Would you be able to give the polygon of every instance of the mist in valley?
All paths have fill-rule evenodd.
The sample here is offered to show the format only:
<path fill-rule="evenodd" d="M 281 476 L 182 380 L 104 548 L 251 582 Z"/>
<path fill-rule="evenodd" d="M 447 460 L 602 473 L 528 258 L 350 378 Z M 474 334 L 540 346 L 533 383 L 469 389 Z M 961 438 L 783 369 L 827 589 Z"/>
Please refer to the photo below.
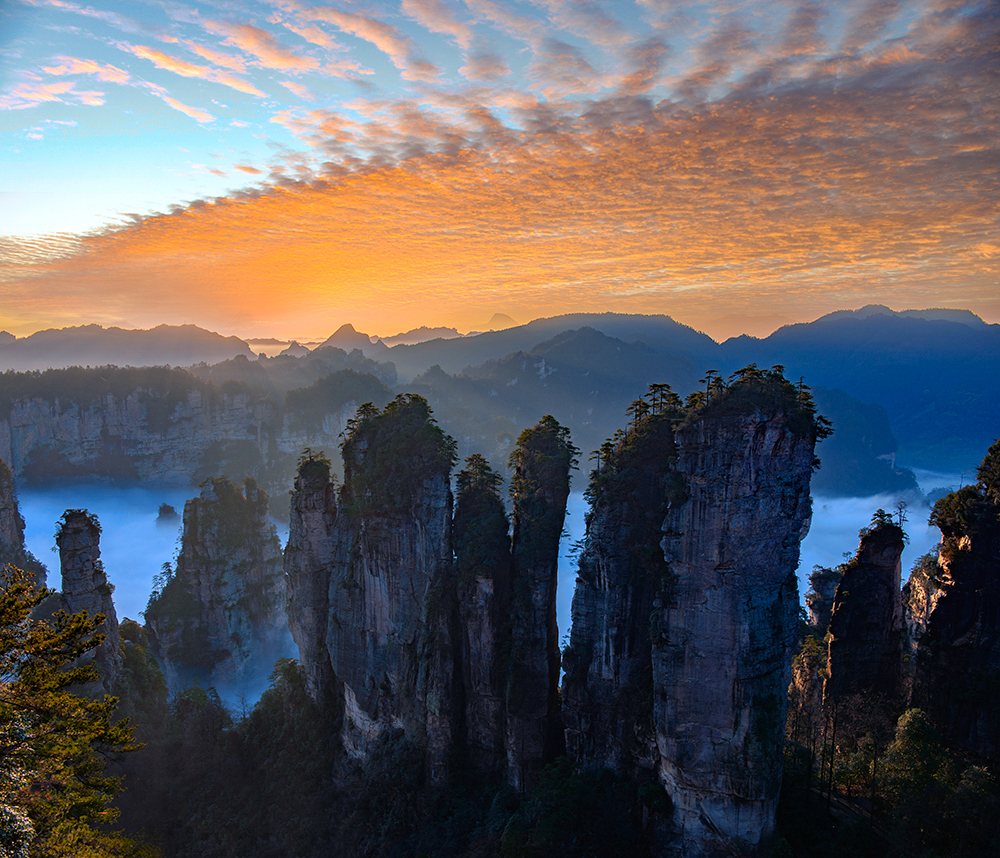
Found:
<path fill-rule="evenodd" d="M 48 586 L 59 589 L 59 561 L 54 536 L 60 518 L 66 509 L 85 509 L 97 515 L 102 526 L 101 555 L 108 577 L 115 587 L 114 599 L 119 618 L 140 619 L 163 563 L 174 564 L 180 543 L 181 519 L 185 501 L 197 495 L 197 489 L 172 486 L 123 486 L 91 481 L 22 486 L 17 495 L 25 522 L 26 547 L 48 567 Z M 893 512 L 899 497 L 887 493 L 868 497 L 843 498 L 813 496 L 813 516 L 810 529 L 801 546 L 799 573 L 800 601 L 809 588 L 808 577 L 815 565 L 834 567 L 857 549 L 859 529 L 867 525 L 878 507 Z M 587 504 L 582 491 L 571 492 L 560 548 L 557 614 L 561 640 L 568 640 L 579 549 L 585 534 Z M 902 576 L 904 584 L 916 559 L 935 548 L 940 538 L 938 529 L 927 524 L 932 504 L 908 495 L 904 527 L 910 539 L 902 555 Z M 922 491 L 929 492 L 942 488 L 955 489 L 969 476 L 922 470 L 916 472 Z M 231 703 L 238 704 L 241 697 L 257 699 L 268 679 L 263 675 L 248 688 L 219 690 Z M 173 506 L 179 517 L 170 522 L 157 521 L 161 503 Z M 288 541 L 288 523 L 274 520 L 283 547 Z M 298 656 L 289 636 L 289 655 Z M 576 471 L 575 482 L 580 486 L 583 476 Z"/>

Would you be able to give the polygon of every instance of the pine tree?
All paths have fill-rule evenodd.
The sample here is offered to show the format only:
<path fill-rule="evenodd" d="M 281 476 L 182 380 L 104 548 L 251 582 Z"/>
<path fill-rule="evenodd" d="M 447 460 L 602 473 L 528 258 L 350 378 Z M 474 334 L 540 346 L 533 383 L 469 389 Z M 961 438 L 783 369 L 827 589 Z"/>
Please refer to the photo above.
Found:
<path fill-rule="evenodd" d="M 35 619 L 36 610 L 54 591 L 37 587 L 28 574 L 9 565 L 0 575 L 0 853 L 25 858 L 32 856 L 99 856 L 148 854 L 144 849 L 94 827 L 114 821 L 116 812 L 108 805 L 121 786 L 118 780 L 103 774 L 107 755 L 136 749 L 128 722 L 111 720 L 118 700 L 106 694 L 97 700 L 75 692 L 98 678 L 94 663 L 81 664 L 78 658 L 99 645 L 105 636 L 94 632 L 104 621 L 104 615 L 72 614 L 60 611 L 45 619 Z"/>

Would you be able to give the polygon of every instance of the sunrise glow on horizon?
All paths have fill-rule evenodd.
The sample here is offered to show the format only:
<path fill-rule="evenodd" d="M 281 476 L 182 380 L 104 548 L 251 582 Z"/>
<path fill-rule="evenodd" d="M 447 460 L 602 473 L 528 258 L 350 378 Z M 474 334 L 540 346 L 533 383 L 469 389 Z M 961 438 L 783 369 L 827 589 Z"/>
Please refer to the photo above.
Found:
<path fill-rule="evenodd" d="M 496 311 L 522 321 L 569 312 L 662 313 L 713 334 L 712 321 L 724 316 L 806 321 L 830 311 L 877 302 L 896 308 L 962 307 L 1000 323 L 998 200 L 998 12 L 993 4 L 947 0 L 757 3 L 429 0 L 324 3 L 15 0 L 0 7 L 0 328 L 22 336 L 43 328 L 90 323 L 131 327 L 192 323 L 227 334 L 323 340 L 343 323 L 383 337 L 423 325 L 481 329 Z"/>

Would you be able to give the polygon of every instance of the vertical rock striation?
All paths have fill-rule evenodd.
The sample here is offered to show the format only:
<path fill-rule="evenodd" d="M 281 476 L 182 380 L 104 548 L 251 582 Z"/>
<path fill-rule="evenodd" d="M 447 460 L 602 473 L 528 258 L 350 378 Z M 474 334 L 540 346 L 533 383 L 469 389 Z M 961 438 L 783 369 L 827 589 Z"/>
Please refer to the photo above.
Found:
<path fill-rule="evenodd" d="M 578 453 L 569 440 L 568 431 L 548 415 L 534 426 L 522 433 L 510 461 L 515 470 L 512 483 L 513 515 L 511 582 L 511 652 L 507 680 L 507 726 L 506 747 L 509 783 L 522 790 L 537 771 L 564 749 L 558 689 L 560 657 L 556 612 L 557 571 L 559 547 L 569 489 L 569 472 Z"/>
<path fill-rule="evenodd" d="M 1000 757 L 1000 567 L 1000 439 L 990 449 L 979 469 L 979 484 L 967 486 L 939 500 L 932 511 L 931 522 L 940 528 L 942 536 L 936 576 L 923 584 L 931 598 L 914 600 L 911 589 L 909 627 L 925 631 L 917 643 L 911 704 L 926 711 L 948 742 L 962 747 L 985 760 L 994 761 Z M 934 605 L 923 617 L 913 617 L 914 607 L 923 607 L 925 601 Z"/>
<path fill-rule="evenodd" d="M 108 581 L 101 562 L 99 544 L 101 529 L 97 517 L 85 510 L 67 510 L 60 521 L 56 539 L 60 560 L 62 586 L 59 606 L 70 614 L 85 610 L 91 618 L 101 614 L 106 618 L 97 631 L 106 637 L 95 650 L 83 655 L 82 660 L 94 660 L 98 671 L 100 684 L 105 692 L 111 692 L 121 672 L 122 661 L 119 649 L 120 641 L 118 620 L 112 597 L 113 587 Z"/>
<path fill-rule="evenodd" d="M 0 460 L 0 569 L 7 563 L 30 573 L 37 586 L 44 586 L 46 581 L 46 568 L 24 546 L 24 521 L 18 505 L 12 474 L 6 463 Z"/>
<path fill-rule="evenodd" d="M 224 477 L 207 479 L 202 485 L 200 497 L 189 500 L 184 508 L 182 542 L 176 570 L 159 594 L 154 594 L 145 613 L 151 648 L 161 663 L 169 683 L 174 688 L 196 680 L 207 684 L 247 688 L 268 675 L 273 662 L 286 650 L 286 598 L 280 544 L 268 514 L 268 497 L 250 478 L 245 481 L 243 491 Z"/>
<path fill-rule="evenodd" d="M 862 701 L 869 710 L 877 702 L 891 724 L 898 715 L 903 693 L 902 670 L 903 623 L 901 595 L 901 556 L 904 546 L 903 531 L 880 510 L 871 526 L 862 530 L 860 543 L 855 557 L 844 566 L 844 573 L 836 592 L 830 623 L 829 656 L 829 673 L 824 690 L 824 699 L 827 705 L 847 704 L 852 709 L 851 698 Z"/>
<path fill-rule="evenodd" d="M 325 648 L 330 667 L 331 691 L 338 699 L 343 719 L 342 741 L 349 754 L 363 760 L 374 742 L 386 729 L 402 729 L 428 743 L 433 768 L 441 763 L 451 745 L 453 671 L 446 655 L 452 650 L 449 629 L 440 615 L 451 557 L 450 530 L 452 501 L 449 476 L 454 459 L 454 444 L 432 421 L 427 403 L 420 396 L 400 395 L 381 412 L 369 406 L 360 409 L 343 446 L 345 481 L 330 533 Z M 441 655 L 437 669 L 421 671 L 421 665 L 436 654 Z M 303 576 L 290 557 L 289 578 Z M 297 506 L 305 497 L 293 497 L 293 520 Z M 310 657 L 304 650 L 301 656 L 324 660 L 321 651 Z M 316 673 L 316 666 L 307 663 L 307 673 Z M 304 519 L 292 525 L 304 529 Z M 300 647 L 308 639 L 300 632 Z M 302 622 L 296 616 L 293 628 Z"/>
<path fill-rule="evenodd" d="M 714 379 L 707 393 L 689 397 L 686 417 L 668 390 L 651 388 L 650 400 L 632 404 L 633 425 L 605 447 L 591 483 L 592 509 L 574 604 L 574 623 L 566 687 L 567 743 L 573 754 L 594 763 L 622 767 L 651 765 L 671 799 L 674 835 L 662 852 L 686 856 L 759 855 L 769 851 L 780 782 L 786 698 L 798 613 L 796 571 L 800 541 L 810 521 L 809 485 L 815 440 L 826 428 L 815 416 L 808 392 L 786 382 L 777 369 L 764 373 L 751 367 L 728 386 Z M 661 521 L 658 542 L 643 517 L 654 513 Z M 601 748 L 602 731 L 612 738 L 606 750 Z"/>

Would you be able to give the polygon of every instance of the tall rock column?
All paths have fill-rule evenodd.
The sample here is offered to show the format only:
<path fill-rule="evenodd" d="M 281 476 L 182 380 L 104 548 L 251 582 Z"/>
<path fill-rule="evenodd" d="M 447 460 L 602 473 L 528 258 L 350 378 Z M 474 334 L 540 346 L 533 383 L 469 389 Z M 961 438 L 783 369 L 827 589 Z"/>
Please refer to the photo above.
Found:
<path fill-rule="evenodd" d="M 300 463 L 292 495 L 288 543 L 283 554 L 287 589 L 287 612 L 290 631 L 298 647 L 310 694 L 316 699 L 322 699 L 333 691 L 334 676 L 326 646 L 326 631 L 329 609 L 330 568 L 334 555 L 334 525 L 337 513 L 336 486 L 331 474 L 329 462 L 308 452 Z"/>
<path fill-rule="evenodd" d="M 557 569 L 559 546 L 569 490 L 569 471 L 578 453 L 570 441 L 568 430 L 546 415 L 538 424 L 522 433 L 510 461 L 515 470 L 511 487 L 513 502 L 511 636 L 511 652 L 506 689 L 507 719 L 506 747 L 509 783 L 519 790 L 529 786 L 534 774 L 564 748 L 558 693 L 560 657 L 556 612 Z"/>
<path fill-rule="evenodd" d="M 99 544 L 101 528 L 96 516 L 84 510 L 66 510 L 60 521 L 56 539 L 60 560 L 62 587 L 59 606 L 71 614 L 86 610 L 90 617 L 104 615 L 105 619 L 97 631 L 105 635 L 105 640 L 90 654 L 84 655 L 84 659 L 94 658 L 104 692 L 111 692 L 121 671 L 122 661 L 119 651 L 120 638 L 118 621 L 112 597 L 113 587 L 108 581 L 101 562 Z"/>
<path fill-rule="evenodd" d="M 810 522 L 809 485 L 818 425 L 805 390 L 798 391 L 775 371 L 752 374 L 716 393 L 676 431 L 677 473 L 684 479 L 688 500 L 669 509 L 663 523 L 663 553 L 670 570 L 656 599 L 651 620 L 654 724 L 659 760 L 659 778 L 673 802 L 677 854 L 690 858 L 724 855 L 768 855 L 782 772 L 783 731 L 798 610 L 796 571 L 801 540 Z"/>
<path fill-rule="evenodd" d="M 280 544 L 268 512 L 268 496 L 248 477 L 242 490 L 224 477 L 211 477 L 202 483 L 200 496 L 185 503 L 181 549 L 174 574 L 159 593 L 152 598 L 145 614 L 151 649 L 160 661 L 169 684 L 174 687 L 193 681 L 250 689 L 266 678 L 275 660 L 288 649 L 285 587 Z"/>
<path fill-rule="evenodd" d="M 829 675 L 824 687 L 824 699 L 827 706 L 845 706 L 844 716 L 850 718 L 868 718 L 868 714 L 887 724 L 894 724 L 902 704 L 902 661 L 903 627 L 901 594 L 901 556 L 904 546 L 904 532 L 880 509 L 872 526 L 863 530 L 858 550 L 854 558 L 844 566 L 844 573 L 836 592 L 830 621 L 829 660 Z"/>
<path fill-rule="evenodd" d="M 600 459 L 590 481 L 591 506 L 573 601 L 570 645 L 564 658 L 563 709 L 568 753 L 575 759 L 634 774 L 637 768 L 653 770 L 659 761 L 653 731 L 653 689 L 650 619 L 656 595 L 671 572 L 663 558 L 661 524 L 670 507 L 686 500 L 684 480 L 673 470 L 677 452 L 671 424 L 679 417 L 679 400 L 665 402 L 661 385 L 655 410 L 621 433 L 617 442 L 606 442 L 597 454 Z"/>
<path fill-rule="evenodd" d="M 345 482 L 333 529 L 325 641 L 343 716 L 342 740 L 348 753 L 358 759 L 366 758 L 374 741 L 387 730 L 402 729 L 426 744 L 433 777 L 437 777 L 451 747 L 453 720 L 452 692 L 454 677 L 449 624 L 441 622 L 451 561 L 450 529 L 452 502 L 449 476 L 454 460 L 454 442 L 434 423 L 426 401 L 415 395 L 400 395 L 381 411 L 368 404 L 349 425 L 343 449 Z M 439 668 L 421 671 L 431 661 Z"/>
<path fill-rule="evenodd" d="M 457 476 L 458 493 L 453 522 L 453 542 L 455 555 L 456 625 L 454 635 L 457 640 L 455 660 L 461 671 L 462 715 L 457 730 L 460 747 L 466 751 L 471 768 L 478 771 L 495 771 L 501 768 L 504 757 L 506 673 L 510 650 L 505 644 L 510 634 L 510 550 L 509 523 L 500 494 L 503 478 L 491 470 L 485 458 L 477 454 L 468 458 L 466 466 Z"/>

